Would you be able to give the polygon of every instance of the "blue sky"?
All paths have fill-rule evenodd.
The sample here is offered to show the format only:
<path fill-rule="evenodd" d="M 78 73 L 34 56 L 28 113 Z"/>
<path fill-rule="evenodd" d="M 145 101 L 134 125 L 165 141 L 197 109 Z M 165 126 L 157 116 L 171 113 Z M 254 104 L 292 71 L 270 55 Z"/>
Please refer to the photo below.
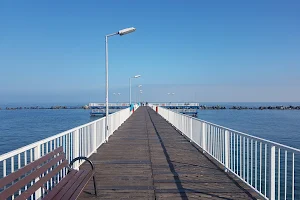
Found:
<path fill-rule="evenodd" d="M 116 36 L 109 38 L 109 67 L 110 101 L 128 101 L 128 80 L 131 75 L 142 74 L 141 78 L 133 81 L 133 99 L 135 98 L 136 84 L 142 84 L 144 92 L 142 98 L 149 101 L 210 101 L 215 102 L 234 101 L 300 101 L 300 1 L 265 1 L 255 0 L 247 2 L 243 1 L 202 1 L 198 0 L 182 1 L 173 0 L 167 1 L 156 0 L 116 1 L 21 1 L 17 2 L 2 0 L 0 6 L 0 103 L 21 102 L 95 102 L 104 101 L 105 73 L 105 61 L 104 36 L 124 28 L 133 26 L 137 29 L 134 33 L 120 37 Z M 121 92 L 119 97 L 112 95 L 113 92 Z M 168 96 L 167 92 L 175 92 L 174 96 Z"/>

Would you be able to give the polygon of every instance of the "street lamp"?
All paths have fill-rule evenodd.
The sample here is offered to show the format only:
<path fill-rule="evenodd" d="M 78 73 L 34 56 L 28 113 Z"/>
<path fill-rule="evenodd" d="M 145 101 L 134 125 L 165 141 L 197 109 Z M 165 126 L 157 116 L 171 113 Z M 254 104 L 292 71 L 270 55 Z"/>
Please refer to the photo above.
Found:
<path fill-rule="evenodd" d="M 142 76 L 140 75 L 136 75 L 134 76 L 129 78 L 129 90 L 130 88 L 129 97 L 130 95 L 129 99 L 130 97 L 129 105 L 131 105 L 131 79 L 134 78 L 138 78 Z"/>
<path fill-rule="evenodd" d="M 140 92 L 140 101 L 142 102 L 143 101 L 142 98 L 143 91 L 141 89 Z"/>
<path fill-rule="evenodd" d="M 136 29 L 133 27 L 129 28 L 123 29 L 115 33 L 109 34 L 105 36 L 105 54 L 106 72 L 106 114 L 105 127 L 106 125 L 105 134 L 105 139 L 108 135 L 108 108 L 109 110 L 108 105 L 108 37 L 115 36 L 113 35 L 118 35 L 122 36 L 123 35 L 128 34 L 135 31 Z"/>
<path fill-rule="evenodd" d="M 137 102 L 141 101 L 139 99 L 139 95 L 138 91 L 141 86 L 142 88 L 142 85 L 138 85 L 137 87 L 136 94 L 136 102 Z"/>
<path fill-rule="evenodd" d="M 115 96 L 119 95 L 120 97 L 121 93 L 113 93 L 113 95 L 117 95 Z M 116 100 L 117 100 L 116 102 L 118 103 L 118 102 L 118 96 Z"/>
<path fill-rule="evenodd" d="M 176 94 L 174 93 L 167 93 L 168 95 L 172 95 L 172 96 Z M 172 99 L 172 98 L 171 97 L 171 99 Z M 170 101 L 170 103 L 171 103 L 171 102 Z"/>

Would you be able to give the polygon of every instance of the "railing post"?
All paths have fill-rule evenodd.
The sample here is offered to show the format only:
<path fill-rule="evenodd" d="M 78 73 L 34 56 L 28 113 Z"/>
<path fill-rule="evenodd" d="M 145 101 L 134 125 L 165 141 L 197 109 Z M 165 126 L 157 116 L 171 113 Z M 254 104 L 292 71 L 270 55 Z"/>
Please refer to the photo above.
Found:
<path fill-rule="evenodd" d="M 41 150 L 40 146 L 42 145 L 38 144 L 34 149 L 34 160 L 36 160 L 40 158 L 41 156 Z M 41 189 L 40 187 L 37 191 L 36 189 L 35 195 L 35 199 L 40 199 L 42 195 L 41 190 Z M 39 177 L 35 179 L 35 181 L 36 183 L 39 179 Z"/>
<path fill-rule="evenodd" d="M 93 142 L 93 147 L 94 145 L 93 153 L 97 153 L 97 122 L 94 122 L 93 127 L 93 138 L 92 136 Z"/>
<path fill-rule="evenodd" d="M 269 153 L 270 159 L 269 157 L 270 161 L 270 168 L 269 185 L 269 191 L 270 197 L 269 195 L 269 200 L 275 200 L 275 192 L 276 194 L 275 190 L 276 186 L 275 188 L 275 179 L 276 181 L 275 175 L 276 177 L 275 166 L 276 165 L 275 158 L 276 155 L 275 150 L 276 150 L 275 146 L 270 146 L 270 155 Z"/>
<path fill-rule="evenodd" d="M 106 118 L 107 122 L 108 122 L 107 127 L 106 125 L 107 131 L 105 137 L 105 142 L 108 142 L 108 139 L 110 134 L 109 133 L 111 129 L 110 130 L 110 125 L 111 125 L 109 121 L 108 120 L 111 118 L 108 116 L 106 116 Z"/>
<path fill-rule="evenodd" d="M 207 150 L 206 145 L 206 125 L 203 121 L 202 124 L 202 146 L 203 152 Z"/>
<path fill-rule="evenodd" d="M 79 143 L 79 131 L 78 129 L 74 131 L 73 136 L 73 159 L 79 156 L 80 156 L 79 149 L 80 144 Z M 73 169 L 79 169 L 79 163 L 77 162 L 75 162 L 73 167 L 75 168 Z"/>
<path fill-rule="evenodd" d="M 228 130 L 225 130 L 225 141 L 224 139 L 225 145 L 224 143 L 225 151 L 225 171 L 227 172 L 230 167 L 230 134 Z"/>
<path fill-rule="evenodd" d="M 194 141 L 192 139 L 192 131 L 193 133 L 192 128 L 192 121 L 193 121 L 192 117 L 188 118 L 190 119 L 190 142 Z"/>

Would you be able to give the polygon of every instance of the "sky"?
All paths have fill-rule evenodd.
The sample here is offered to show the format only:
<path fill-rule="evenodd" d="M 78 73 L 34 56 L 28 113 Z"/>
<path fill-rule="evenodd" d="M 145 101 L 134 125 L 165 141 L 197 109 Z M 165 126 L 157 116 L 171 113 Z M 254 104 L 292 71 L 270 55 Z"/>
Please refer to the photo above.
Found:
<path fill-rule="evenodd" d="M 296 0 L 277 1 L 259 0 L 248 1 L 232 0 L 224 1 L 180 0 L 143 0 L 79 1 L 75 0 L 65 1 L 35 0 L 17 1 L 1 0 L 0 5 L 0 103 L 54 103 L 58 102 L 73 103 L 105 102 L 105 35 L 117 32 L 121 29 L 135 26 L 136 32 L 122 36 L 109 37 L 109 101 L 129 102 L 129 77 L 140 74 L 141 78 L 132 80 L 132 100 L 156 101 L 239 102 L 300 102 L 300 1 Z M 137 92 L 141 83 L 143 94 Z M 117 96 L 112 93 L 122 93 Z M 171 96 L 166 93 L 176 93 Z"/>

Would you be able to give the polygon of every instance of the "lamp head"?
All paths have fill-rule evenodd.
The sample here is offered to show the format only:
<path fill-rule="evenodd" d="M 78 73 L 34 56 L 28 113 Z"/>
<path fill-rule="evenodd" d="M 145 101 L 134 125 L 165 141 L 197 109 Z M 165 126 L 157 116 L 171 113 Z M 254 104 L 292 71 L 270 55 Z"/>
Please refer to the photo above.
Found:
<path fill-rule="evenodd" d="M 133 27 L 129 27 L 131 28 L 126 28 L 119 31 L 118 32 L 118 33 L 120 36 L 134 32 L 136 29 Z"/>

